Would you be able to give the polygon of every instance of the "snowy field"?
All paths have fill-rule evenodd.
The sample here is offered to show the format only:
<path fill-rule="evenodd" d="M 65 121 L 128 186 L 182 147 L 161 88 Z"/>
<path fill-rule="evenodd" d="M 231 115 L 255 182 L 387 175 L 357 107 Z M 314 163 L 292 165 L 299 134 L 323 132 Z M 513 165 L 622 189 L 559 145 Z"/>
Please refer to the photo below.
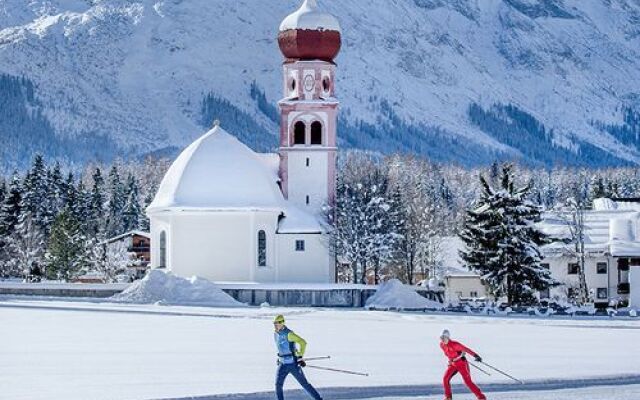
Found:
<path fill-rule="evenodd" d="M 37 399 L 86 400 L 138 400 L 210 396 L 272 391 L 275 362 L 271 319 L 282 311 L 288 318 L 288 325 L 309 341 L 308 356 L 332 355 L 333 359 L 316 364 L 369 372 L 370 378 L 307 370 L 308 380 L 324 390 L 328 398 L 365 398 L 355 394 L 376 387 L 400 387 L 396 390 L 382 390 L 367 398 L 414 399 L 424 392 L 420 399 L 440 399 L 439 384 L 445 362 L 438 345 L 438 335 L 443 328 L 449 328 L 454 336 L 479 352 L 488 361 L 527 381 L 526 389 L 543 389 L 527 393 L 515 391 L 508 381 L 496 375 L 489 377 L 474 373 L 478 382 L 499 392 L 491 395 L 491 399 L 594 399 L 627 400 L 640 398 L 640 320 L 622 319 L 537 319 L 391 313 L 343 310 L 244 308 L 238 309 L 69 302 L 19 299 L 3 299 L 0 304 L 0 398 L 16 400 Z M 612 388 L 575 385 L 580 380 L 590 380 L 610 376 Z M 326 388 L 347 388 L 347 397 L 329 396 L 340 390 Z M 261 399 L 271 396 L 247 395 L 226 398 Z M 471 400 L 472 396 L 463 390 L 455 399 Z M 563 380 L 554 387 L 543 386 L 548 380 Z M 571 390 L 558 392 L 564 381 Z M 288 382 L 287 389 L 297 389 L 296 385 Z M 402 391 L 403 386 L 419 392 Z"/>

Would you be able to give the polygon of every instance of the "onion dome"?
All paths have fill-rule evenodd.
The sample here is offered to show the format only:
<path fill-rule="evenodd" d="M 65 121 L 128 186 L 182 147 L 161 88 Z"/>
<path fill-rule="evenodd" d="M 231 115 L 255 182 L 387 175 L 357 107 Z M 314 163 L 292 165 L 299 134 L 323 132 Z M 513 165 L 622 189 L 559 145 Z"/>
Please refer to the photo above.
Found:
<path fill-rule="evenodd" d="M 341 29 L 338 21 L 333 15 L 319 10 L 316 0 L 305 0 L 300 9 L 285 18 L 280 26 L 278 38 L 280 49 L 288 61 L 309 60 L 319 60 L 332 62 L 339 53 L 341 46 Z"/>

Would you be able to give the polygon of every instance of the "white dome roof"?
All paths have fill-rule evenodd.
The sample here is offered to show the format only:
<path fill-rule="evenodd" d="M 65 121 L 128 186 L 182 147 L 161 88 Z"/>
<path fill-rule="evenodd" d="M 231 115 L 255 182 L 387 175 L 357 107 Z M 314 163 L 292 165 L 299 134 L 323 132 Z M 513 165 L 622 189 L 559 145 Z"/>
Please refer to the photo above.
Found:
<path fill-rule="evenodd" d="M 341 28 L 337 19 L 331 14 L 320 11 L 318 8 L 316 0 L 305 0 L 301 8 L 284 19 L 280 26 L 280 31 L 294 30 L 298 29 L 305 30 L 325 30 L 341 32 Z"/>
<path fill-rule="evenodd" d="M 237 139 L 229 134 L 220 127 L 216 126 L 185 149 L 173 163 L 164 177 L 154 200 L 147 210 L 151 212 L 173 209 L 228 210 L 237 209 L 282 211 L 285 207 L 285 201 L 277 183 L 277 176 L 262 158 Z"/>

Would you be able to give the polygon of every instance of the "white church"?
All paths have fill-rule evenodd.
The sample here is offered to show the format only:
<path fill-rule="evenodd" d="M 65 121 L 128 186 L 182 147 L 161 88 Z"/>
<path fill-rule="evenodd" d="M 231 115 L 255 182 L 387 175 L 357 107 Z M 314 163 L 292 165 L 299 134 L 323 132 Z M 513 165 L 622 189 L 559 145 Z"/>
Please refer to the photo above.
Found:
<path fill-rule="evenodd" d="M 334 97 L 335 65 L 333 61 L 341 48 L 341 28 L 335 17 L 319 10 L 315 0 L 305 0 L 301 8 L 286 18 L 279 27 L 278 42 L 284 57 L 284 97 L 279 103 L 282 118 L 278 154 L 257 154 L 218 125 L 186 148 L 173 163 L 164 177 L 154 200 L 147 210 L 151 223 L 151 268 L 165 268 L 175 274 L 184 277 L 199 276 L 216 282 L 301 283 L 329 283 L 335 281 L 335 263 L 330 251 L 324 209 L 335 202 L 336 170 L 336 133 L 338 102 Z"/>

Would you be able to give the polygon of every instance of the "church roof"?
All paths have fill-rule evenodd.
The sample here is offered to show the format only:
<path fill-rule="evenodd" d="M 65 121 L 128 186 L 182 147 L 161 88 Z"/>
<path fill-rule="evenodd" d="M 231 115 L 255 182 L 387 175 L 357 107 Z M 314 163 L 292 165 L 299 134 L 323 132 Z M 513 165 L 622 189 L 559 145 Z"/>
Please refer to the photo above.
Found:
<path fill-rule="evenodd" d="M 279 27 L 281 32 L 289 30 L 305 30 L 334 31 L 341 32 L 341 28 L 337 18 L 330 14 L 322 11 L 318 8 L 316 0 L 305 0 L 302 6 L 296 11 L 285 18 Z"/>
<path fill-rule="evenodd" d="M 219 126 L 216 126 L 185 149 L 172 164 L 162 181 L 154 200 L 148 208 L 150 212 L 174 209 L 215 210 L 256 210 L 285 211 L 285 201 L 277 184 L 277 180 L 273 173 L 273 168 L 268 166 L 264 159 Z"/>
<path fill-rule="evenodd" d="M 311 214 L 304 212 L 293 204 L 289 204 L 284 212 L 284 217 L 279 221 L 277 233 L 282 234 L 313 234 L 325 232 L 327 230 L 322 225 L 317 217 Z"/>

